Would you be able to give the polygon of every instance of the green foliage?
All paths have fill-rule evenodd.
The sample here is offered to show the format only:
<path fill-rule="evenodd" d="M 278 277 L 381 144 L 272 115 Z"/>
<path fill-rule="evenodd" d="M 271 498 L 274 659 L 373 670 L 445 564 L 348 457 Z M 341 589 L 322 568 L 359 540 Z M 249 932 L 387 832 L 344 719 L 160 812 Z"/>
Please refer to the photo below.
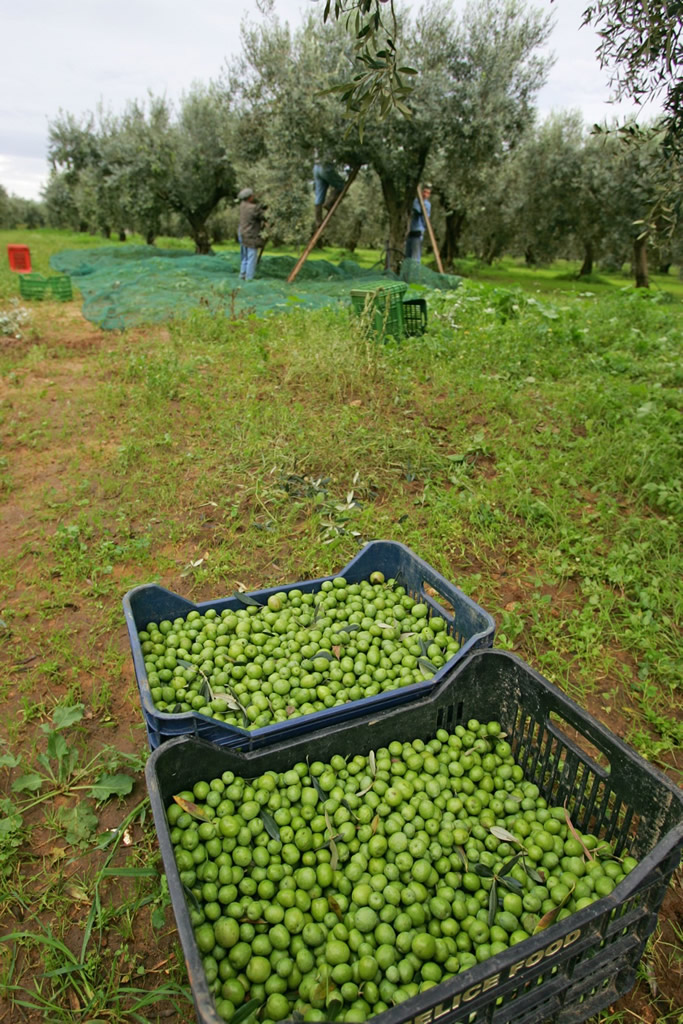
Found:
<path fill-rule="evenodd" d="M 589 138 L 574 115 L 561 115 L 536 128 L 534 102 L 553 60 L 542 53 L 550 32 L 550 15 L 518 1 L 483 0 L 456 12 L 448 0 L 431 3 L 413 14 L 381 0 L 330 0 L 296 32 L 278 21 L 272 4 L 262 0 L 263 21 L 242 26 L 242 51 L 217 83 L 194 87 L 175 109 L 161 96 L 132 102 L 120 116 L 99 109 L 79 117 L 63 112 L 50 124 L 51 175 L 44 197 L 49 224 L 124 238 L 134 230 L 150 245 L 161 234 L 190 234 L 197 252 L 207 253 L 214 242 L 236 238 L 237 210 L 231 201 L 240 187 L 249 184 L 268 205 L 269 245 L 302 244 L 313 230 L 311 169 L 316 149 L 346 174 L 353 166 L 363 168 L 323 241 L 353 250 L 358 245 L 385 245 L 392 270 L 400 268 L 415 189 L 424 177 L 433 181 L 432 218 L 446 270 L 469 252 L 489 263 L 510 252 L 537 264 L 559 257 L 583 257 L 582 273 L 589 276 L 598 262 L 617 267 L 632 258 L 638 284 L 648 285 L 646 247 L 662 268 L 680 261 L 682 237 L 677 225 L 682 186 L 680 154 L 667 120 L 642 128 L 630 121 L 618 130 L 627 147 L 616 146 L 613 128 Z M 679 40 L 670 8 L 630 6 L 610 1 L 590 4 L 584 17 L 603 32 L 603 57 L 621 61 L 636 94 L 665 85 L 665 70 L 674 67 Z M 0 224 L 4 221 L 11 198 L 0 192 Z M 41 211 L 24 210 L 27 225 L 40 223 Z"/>
<path fill-rule="evenodd" d="M 410 120 L 387 96 L 375 106 L 373 81 L 358 81 L 363 122 L 362 139 L 346 131 L 348 110 L 343 99 L 354 102 L 348 79 L 352 62 L 346 31 L 334 24 L 321 25 L 312 19 L 294 34 L 276 21 L 243 31 L 243 54 L 229 70 L 224 85 L 246 130 L 238 133 L 236 160 L 258 192 L 268 197 L 271 220 L 279 237 L 288 238 L 307 229 L 312 214 L 309 184 L 315 148 L 340 167 L 364 166 L 372 170 L 380 184 L 385 208 L 392 270 L 400 266 L 411 209 L 421 177 L 436 171 L 435 184 L 448 205 L 470 177 L 513 145 L 533 120 L 533 99 L 544 80 L 549 63 L 537 55 L 549 32 L 548 19 L 527 11 L 521 3 L 500 6 L 491 1 L 467 9 L 459 20 L 448 3 L 430 5 L 412 19 L 407 13 L 392 15 L 392 42 L 417 73 L 409 93 L 400 102 L 410 114 Z M 384 76 L 384 65 L 368 69 L 369 76 Z M 451 173 L 454 163 L 460 168 L 456 180 Z"/>
<path fill-rule="evenodd" d="M 336 20 L 344 19 L 345 27 L 352 37 L 355 61 L 362 67 L 348 80 L 332 87 L 332 91 L 337 91 L 346 107 L 348 117 L 357 129 L 361 142 L 367 118 L 376 112 L 381 120 L 394 110 L 410 120 L 412 113 L 407 103 L 412 91 L 412 78 L 419 73 L 415 68 L 401 64 L 397 46 L 398 22 L 393 0 L 333 0 L 326 0 L 323 18 L 326 23 L 332 14 Z"/>
<path fill-rule="evenodd" d="M 43 204 L 14 195 L 9 195 L 4 187 L 0 184 L 0 230 L 13 229 L 23 227 L 29 230 L 44 226 L 45 222 L 45 210 Z"/>
<path fill-rule="evenodd" d="M 683 124 L 683 41 L 681 37 L 681 3 L 630 3 L 623 0 L 597 0 L 588 5 L 584 13 L 584 23 L 594 25 L 600 38 L 598 53 L 602 67 L 610 68 L 614 85 L 619 95 L 627 94 L 641 103 L 663 93 L 667 133 L 674 145 L 680 145 L 680 135 Z"/>
<path fill-rule="evenodd" d="M 199 252 L 208 252 L 211 245 L 206 223 L 222 199 L 235 193 L 235 180 L 229 152 L 230 123 L 225 102 L 213 89 L 195 85 L 181 100 L 176 114 L 166 99 L 150 96 L 147 105 L 134 101 L 119 118 L 99 110 L 97 116 L 89 113 L 80 122 L 68 114 L 57 117 L 49 127 L 49 158 L 52 170 L 46 193 L 47 208 L 53 222 L 62 227 L 97 229 L 109 236 L 114 229 L 125 237 L 125 228 L 132 227 L 142 232 L 148 244 L 160 233 L 164 216 L 173 211 L 181 217 Z"/>

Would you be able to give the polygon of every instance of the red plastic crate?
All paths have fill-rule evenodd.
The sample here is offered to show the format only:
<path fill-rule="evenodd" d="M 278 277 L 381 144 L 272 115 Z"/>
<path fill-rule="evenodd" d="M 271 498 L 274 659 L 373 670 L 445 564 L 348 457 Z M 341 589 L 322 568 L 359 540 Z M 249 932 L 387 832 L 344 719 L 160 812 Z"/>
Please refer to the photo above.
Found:
<path fill-rule="evenodd" d="M 11 270 L 19 273 L 30 273 L 32 269 L 31 264 L 30 252 L 27 245 L 9 244 L 7 246 L 9 262 Z"/>

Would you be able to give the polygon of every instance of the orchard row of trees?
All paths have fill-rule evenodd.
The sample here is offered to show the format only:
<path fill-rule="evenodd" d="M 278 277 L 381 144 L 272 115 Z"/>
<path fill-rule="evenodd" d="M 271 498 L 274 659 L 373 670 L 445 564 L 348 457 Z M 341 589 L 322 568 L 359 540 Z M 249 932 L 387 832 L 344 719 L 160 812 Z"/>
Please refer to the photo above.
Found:
<path fill-rule="evenodd" d="M 315 149 L 342 168 L 362 167 L 326 238 L 351 250 L 358 244 L 386 247 L 395 270 L 402 257 L 409 214 L 418 183 L 431 180 L 434 225 L 446 267 L 469 252 L 489 262 L 505 254 L 523 254 L 531 264 L 563 256 L 583 259 L 583 273 L 590 273 L 596 260 L 620 266 L 631 259 L 639 284 L 647 284 L 647 244 L 662 268 L 680 260 L 682 244 L 670 211 L 656 201 L 661 194 L 682 196 L 680 154 L 665 148 L 666 131 L 639 135 L 627 146 L 616 133 L 590 134 L 576 113 L 559 114 L 538 125 L 534 103 L 549 69 L 549 60 L 540 55 L 551 29 L 549 17 L 517 0 L 479 0 L 457 18 L 449 3 L 435 0 L 412 16 L 398 12 L 391 33 L 406 65 L 417 71 L 400 103 L 364 107 L 362 135 L 355 130 L 340 86 L 352 76 L 357 46 L 342 24 L 313 17 L 295 32 L 272 16 L 242 32 L 242 53 L 208 86 L 195 85 L 175 109 L 165 98 L 152 96 L 130 104 L 120 116 L 101 110 L 79 118 L 64 112 L 50 125 L 50 179 L 44 195 L 44 213 L 48 224 L 123 236 L 129 230 L 140 232 L 150 244 L 162 233 L 190 234 L 199 253 L 236 231 L 235 194 L 247 184 L 268 204 L 269 232 L 275 242 L 303 243 L 312 229 L 311 172 Z"/>

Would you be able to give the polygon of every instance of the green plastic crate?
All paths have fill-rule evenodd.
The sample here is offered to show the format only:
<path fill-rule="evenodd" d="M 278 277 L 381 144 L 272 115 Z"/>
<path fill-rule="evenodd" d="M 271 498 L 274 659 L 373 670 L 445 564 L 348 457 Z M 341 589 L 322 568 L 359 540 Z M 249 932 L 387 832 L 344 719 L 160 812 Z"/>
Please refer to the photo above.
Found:
<path fill-rule="evenodd" d="M 70 277 L 66 275 L 49 277 L 48 281 L 51 290 L 56 300 L 64 302 L 72 300 L 73 296 L 72 285 Z"/>
<path fill-rule="evenodd" d="M 405 336 L 405 326 L 403 312 L 403 295 L 408 287 L 405 283 L 398 282 L 385 284 L 373 289 L 355 289 L 350 292 L 354 312 L 367 321 L 370 330 L 382 341 L 388 336 L 399 339 Z"/>
<path fill-rule="evenodd" d="M 31 300 L 41 300 L 51 295 L 59 301 L 70 301 L 73 297 L 72 286 L 70 276 L 64 275 L 46 277 L 38 273 L 22 274 L 19 278 L 19 289 L 22 297 Z"/>
<path fill-rule="evenodd" d="M 49 286 L 49 280 L 38 272 L 19 275 L 19 288 L 21 296 L 26 299 L 41 300 L 44 298 Z"/>

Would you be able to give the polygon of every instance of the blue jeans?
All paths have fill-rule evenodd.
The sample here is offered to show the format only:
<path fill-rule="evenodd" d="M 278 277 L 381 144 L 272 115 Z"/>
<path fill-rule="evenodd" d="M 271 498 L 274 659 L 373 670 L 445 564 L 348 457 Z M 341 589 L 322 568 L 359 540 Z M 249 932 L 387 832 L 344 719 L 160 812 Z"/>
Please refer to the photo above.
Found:
<path fill-rule="evenodd" d="M 421 259 L 423 235 L 422 233 L 417 236 L 411 237 L 410 234 L 406 240 L 406 249 L 405 253 L 406 257 L 414 260 L 419 263 Z"/>
<path fill-rule="evenodd" d="M 241 255 L 240 278 L 251 281 L 254 277 L 258 258 L 258 248 L 246 246 L 242 244 L 240 249 Z"/>

